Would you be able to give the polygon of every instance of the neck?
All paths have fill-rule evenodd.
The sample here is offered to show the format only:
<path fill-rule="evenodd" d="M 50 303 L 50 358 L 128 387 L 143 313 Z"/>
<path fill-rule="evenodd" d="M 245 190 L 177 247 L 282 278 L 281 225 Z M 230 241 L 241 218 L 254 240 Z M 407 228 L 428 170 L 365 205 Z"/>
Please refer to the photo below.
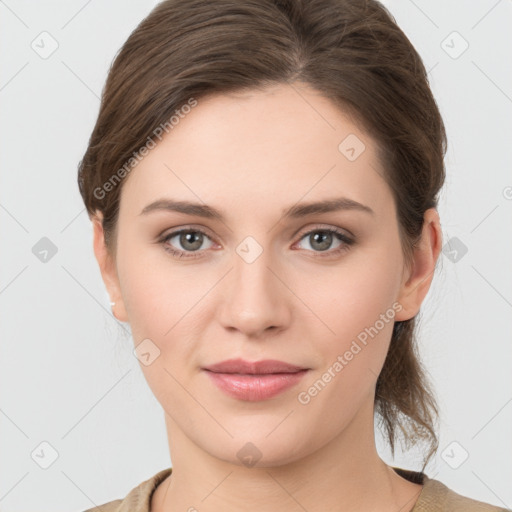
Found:
<path fill-rule="evenodd" d="M 377 455 L 373 425 L 373 404 L 365 410 L 361 411 L 343 431 L 317 450 L 301 458 L 265 467 L 247 467 L 230 460 L 221 460 L 205 451 L 195 443 L 166 415 L 166 421 L 173 467 L 172 475 L 162 482 L 153 495 L 151 512 L 170 512 L 176 510 L 210 512 L 260 511 L 305 510 L 312 512 L 329 510 L 336 511 L 366 512 L 407 511 L 412 510 L 422 488 L 419 484 L 411 483 L 400 476 Z"/>

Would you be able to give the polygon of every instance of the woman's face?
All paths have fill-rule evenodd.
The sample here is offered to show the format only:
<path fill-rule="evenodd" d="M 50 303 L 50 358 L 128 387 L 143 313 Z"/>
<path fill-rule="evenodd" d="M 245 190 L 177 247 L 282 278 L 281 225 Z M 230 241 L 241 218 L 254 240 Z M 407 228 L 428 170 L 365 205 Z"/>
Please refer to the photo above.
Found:
<path fill-rule="evenodd" d="M 267 467 L 294 461 L 318 450 L 351 428 L 354 436 L 373 434 L 373 402 L 376 382 L 387 353 L 394 321 L 413 317 L 427 289 L 418 296 L 407 282 L 394 202 L 376 154 L 375 142 L 329 101 L 313 90 L 296 84 L 242 94 L 216 96 L 200 100 L 132 171 L 122 189 L 118 226 L 115 284 L 110 289 L 118 319 L 129 322 L 145 378 L 165 411 L 170 436 L 185 437 L 213 457 L 243 465 L 247 454 Z M 307 370 L 294 375 L 257 377 L 215 375 L 203 368 L 238 357 L 246 361 L 277 360 Z M 172 203 L 179 203 L 184 211 L 173 208 Z M 285 380 L 292 385 L 279 387 Z"/>

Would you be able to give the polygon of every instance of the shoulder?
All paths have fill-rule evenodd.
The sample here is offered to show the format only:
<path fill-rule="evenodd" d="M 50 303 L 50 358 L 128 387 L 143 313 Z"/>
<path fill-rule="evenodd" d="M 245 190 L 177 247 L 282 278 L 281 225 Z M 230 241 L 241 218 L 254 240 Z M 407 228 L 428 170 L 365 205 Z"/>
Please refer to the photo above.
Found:
<path fill-rule="evenodd" d="M 85 512 L 150 512 L 150 506 L 152 494 L 160 483 L 172 472 L 172 468 L 166 468 L 141 483 L 132 489 L 125 498 L 120 498 L 86 510 Z"/>
<path fill-rule="evenodd" d="M 441 482 L 424 475 L 423 488 L 416 504 L 411 512 L 511 512 L 511 510 L 480 501 L 461 495 L 449 488 Z"/>
<path fill-rule="evenodd" d="M 118 499 L 113 501 L 111 501 L 94 507 L 83 512 L 118 512 L 121 504 L 122 504 L 123 500 L 124 499 Z"/>

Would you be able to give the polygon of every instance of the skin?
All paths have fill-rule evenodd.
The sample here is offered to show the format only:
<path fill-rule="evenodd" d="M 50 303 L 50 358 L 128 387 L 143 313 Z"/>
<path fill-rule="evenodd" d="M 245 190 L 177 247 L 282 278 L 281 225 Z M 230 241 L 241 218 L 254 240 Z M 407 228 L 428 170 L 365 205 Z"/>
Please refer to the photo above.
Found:
<path fill-rule="evenodd" d="M 401 249 L 395 205 L 376 153 L 376 142 L 332 103 L 307 85 L 297 83 L 248 92 L 199 99 L 198 105 L 130 172 L 121 194 L 115 259 L 105 246 L 100 213 L 93 217 L 95 254 L 118 320 L 130 323 L 135 345 L 149 337 L 161 353 L 150 365 L 140 364 L 150 388 L 163 407 L 174 473 L 156 488 L 150 510 L 251 511 L 411 511 L 422 488 L 397 475 L 376 453 L 373 408 L 376 379 L 383 365 L 392 334 L 392 320 L 306 405 L 296 398 L 324 374 L 364 328 L 372 325 L 396 302 L 402 307 L 393 319 L 406 320 L 416 315 L 429 289 L 442 242 L 438 212 L 432 208 L 425 213 L 422 237 L 411 266 L 407 266 Z M 248 360 L 277 359 L 311 369 L 298 385 L 271 399 L 249 402 L 227 396 L 214 385 L 200 367 L 237 356 Z M 375 214 L 352 210 L 318 213 L 295 219 L 283 218 L 282 210 L 299 203 L 329 199 L 344 196 L 369 206 Z M 142 208 L 161 197 L 206 204 L 222 212 L 225 221 L 170 211 L 155 211 L 141 216 Z M 339 254 L 333 252 L 343 244 L 335 235 L 324 251 L 309 233 L 336 227 L 356 241 Z M 182 228 L 202 228 L 207 234 L 196 253 L 178 235 L 163 243 L 160 238 Z M 351 133 L 365 143 L 365 150 L 352 162 L 337 147 Z M 248 264 L 235 250 L 248 235 L 264 250 L 256 260 Z M 249 441 L 262 453 L 254 467 L 244 466 L 236 453 Z M 177 258 L 164 250 L 170 246 L 200 257 Z"/>

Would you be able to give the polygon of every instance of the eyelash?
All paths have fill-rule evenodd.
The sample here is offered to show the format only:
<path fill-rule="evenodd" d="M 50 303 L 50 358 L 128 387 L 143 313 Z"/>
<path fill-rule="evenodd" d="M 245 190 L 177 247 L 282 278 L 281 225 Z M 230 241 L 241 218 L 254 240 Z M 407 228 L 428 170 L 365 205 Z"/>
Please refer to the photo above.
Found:
<path fill-rule="evenodd" d="M 330 233 L 336 236 L 343 244 L 339 247 L 333 250 L 319 251 L 310 251 L 318 254 L 319 255 L 314 257 L 331 257 L 340 254 L 349 250 L 354 243 L 354 241 L 339 230 L 335 228 L 316 228 L 302 234 L 299 239 L 299 242 L 313 233 L 319 232 L 326 233 Z M 201 256 L 202 251 L 183 251 L 175 249 L 171 246 L 167 245 L 168 241 L 178 235 L 185 233 L 200 233 L 209 238 L 209 235 L 201 229 L 197 228 L 187 228 L 172 232 L 158 241 L 163 245 L 164 250 L 176 258 L 182 258 L 193 259 Z"/>

